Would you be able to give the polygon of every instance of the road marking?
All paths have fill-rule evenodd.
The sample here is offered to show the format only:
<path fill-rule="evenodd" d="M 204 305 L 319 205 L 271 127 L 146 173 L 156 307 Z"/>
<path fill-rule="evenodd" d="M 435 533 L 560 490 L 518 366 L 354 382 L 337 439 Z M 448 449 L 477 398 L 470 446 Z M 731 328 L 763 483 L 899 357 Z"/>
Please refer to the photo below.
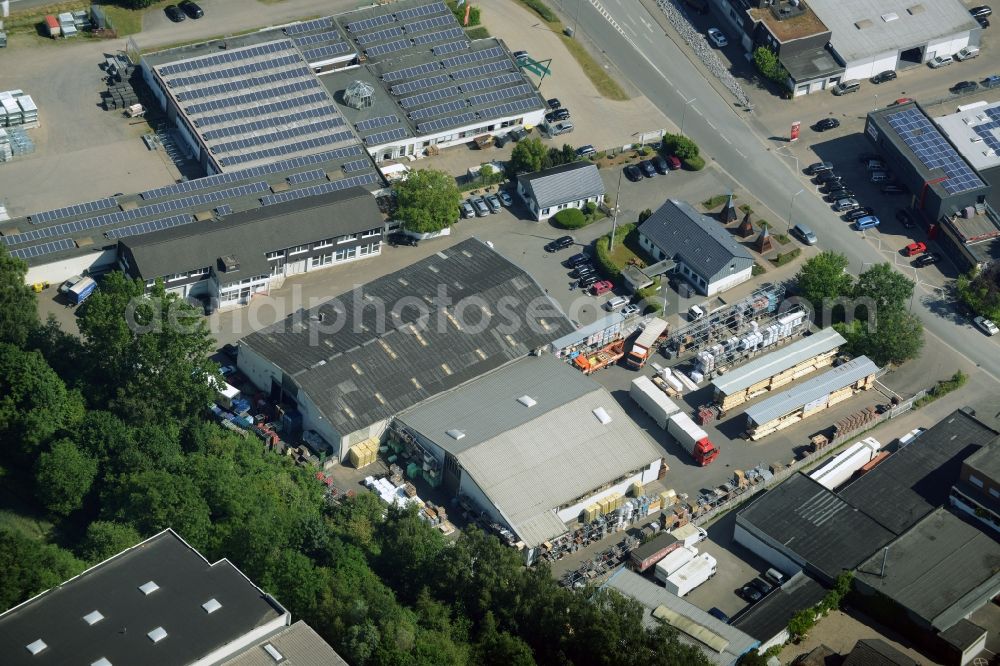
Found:
<path fill-rule="evenodd" d="M 707 125 L 713 129 L 713 130 L 718 131 L 718 129 L 711 121 L 706 118 L 705 121 Z"/>
<path fill-rule="evenodd" d="M 730 139 L 729 141 L 728 137 L 722 134 L 718 135 L 728 144 L 732 145 Z"/>

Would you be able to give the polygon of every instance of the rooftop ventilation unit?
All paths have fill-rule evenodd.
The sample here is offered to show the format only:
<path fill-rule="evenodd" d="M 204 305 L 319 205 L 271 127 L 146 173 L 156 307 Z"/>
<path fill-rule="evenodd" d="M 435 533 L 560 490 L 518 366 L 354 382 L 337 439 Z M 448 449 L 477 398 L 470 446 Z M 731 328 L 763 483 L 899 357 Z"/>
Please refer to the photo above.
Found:
<path fill-rule="evenodd" d="M 214 598 L 212 598 L 205 603 L 201 605 L 207 614 L 215 613 L 214 612 L 222 607 L 221 603 Z"/>
<path fill-rule="evenodd" d="M 908 8 L 907 11 L 910 15 L 915 15 L 923 13 L 926 10 L 922 4 L 917 4 Z"/>
<path fill-rule="evenodd" d="M 228 273 L 239 270 L 239 261 L 235 255 L 227 255 L 219 258 L 219 264 L 223 271 Z"/>
<path fill-rule="evenodd" d="M 868 19 L 863 19 L 856 22 L 855 21 L 855 25 L 857 29 L 862 30 L 872 27 L 873 25 L 872 21 Z"/>
<path fill-rule="evenodd" d="M 347 105 L 359 110 L 372 107 L 374 102 L 374 86 L 360 80 L 356 80 L 347 86 L 344 92 L 344 101 Z"/>
<path fill-rule="evenodd" d="M 537 404 L 536 400 L 527 395 L 525 395 L 518 398 L 517 401 L 523 405 L 527 407 L 532 407 Z"/>
<path fill-rule="evenodd" d="M 268 643 L 263 646 L 264 651 L 277 663 L 283 662 L 284 658 L 278 650 L 272 645 L 272 644 Z"/>
<path fill-rule="evenodd" d="M 451 429 L 447 431 L 446 430 L 446 434 L 456 441 L 463 439 L 465 437 L 465 433 L 463 431 L 456 429 Z"/>
<path fill-rule="evenodd" d="M 887 23 L 896 20 L 900 17 L 894 12 L 890 12 L 881 16 L 882 20 Z"/>
<path fill-rule="evenodd" d="M 102 657 L 97 660 L 91 663 L 91 666 L 112 666 L 112 664 L 106 657 Z"/>
<path fill-rule="evenodd" d="M 98 610 L 95 610 L 82 617 L 83 619 L 88 625 L 92 626 L 105 618 Z"/>
<path fill-rule="evenodd" d="M 41 639 L 38 639 L 25 646 L 28 651 L 33 655 L 37 655 L 38 654 L 47 648 L 47 644 Z"/>
<path fill-rule="evenodd" d="M 606 425 L 612 422 L 612 418 L 603 407 L 599 407 L 593 410 L 595 417 L 599 420 L 602 425 Z"/>
<path fill-rule="evenodd" d="M 144 595 L 148 595 L 154 592 L 159 589 L 159 586 L 152 580 L 145 583 L 138 588 Z"/>
<path fill-rule="evenodd" d="M 162 626 L 154 629 L 150 631 L 147 635 L 153 643 L 157 643 L 161 641 L 167 637 L 167 633 Z"/>

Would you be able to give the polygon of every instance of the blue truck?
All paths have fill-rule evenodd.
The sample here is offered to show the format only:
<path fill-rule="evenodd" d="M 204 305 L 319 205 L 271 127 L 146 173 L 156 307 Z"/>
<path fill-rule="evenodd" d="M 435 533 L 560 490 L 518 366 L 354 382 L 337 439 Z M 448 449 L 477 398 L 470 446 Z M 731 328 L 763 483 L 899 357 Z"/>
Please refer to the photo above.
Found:
<path fill-rule="evenodd" d="M 78 305 L 88 298 L 97 288 L 97 284 L 91 277 L 84 277 L 71 286 L 66 293 L 69 300 L 73 305 Z"/>

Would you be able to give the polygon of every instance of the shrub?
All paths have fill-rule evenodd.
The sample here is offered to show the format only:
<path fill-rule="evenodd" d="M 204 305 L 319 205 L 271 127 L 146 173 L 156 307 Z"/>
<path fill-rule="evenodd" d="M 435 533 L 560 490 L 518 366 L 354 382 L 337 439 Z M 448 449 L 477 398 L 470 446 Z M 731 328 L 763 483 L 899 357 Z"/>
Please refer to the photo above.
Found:
<path fill-rule="evenodd" d="M 759 72 L 767 78 L 778 83 L 786 84 L 789 74 L 780 63 L 776 54 L 769 49 L 763 46 L 757 48 L 753 53 L 754 62 Z"/>
<path fill-rule="evenodd" d="M 590 222 L 581 210 L 574 208 L 569 208 L 558 212 L 553 218 L 556 225 L 566 229 L 578 229 L 584 227 Z"/>
<path fill-rule="evenodd" d="M 685 169 L 691 171 L 701 171 L 705 166 L 705 160 L 699 156 L 695 156 L 690 158 L 682 159 L 682 164 Z"/>
<path fill-rule="evenodd" d="M 467 37 L 471 40 L 476 40 L 489 38 L 490 34 L 487 28 L 482 26 L 481 26 L 465 30 Z"/>
<path fill-rule="evenodd" d="M 621 269 L 614 263 L 609 246 L 610 233 L 598 239 L 595 244 L 595 258 L 602 273 L 608 278 L 612 280 L 618 280 L 621 276 Z M 615 236 L 615 247 L 623 244 L 626 237 L 635 229 L 636 225 L 632 224 L 625 224 L 618 227 Z"/>
<path fill-rule="evenodd" d="M 801 248 L 796 248 L 788 252 L 780 253 L 775 257 L 774 262 L 776 266 L 782 266 L 792 261 L 801 254 Z"/>
<path fill-rule="evenodd" d="M 448 4 L 454 15 L 460 24 L 464 24 L 466 8 L 467 9 L 466 5 L 457 6 L 457 0 L 448 0 Z M 469 11 L 469 27 L 479 26 L 481 21 L 480 11 L 479 7 L 472 5 Z"/>
<path fill-rule="evenodd" d="M 682 160 L 690 159 L 699 156 L 700 150 L 696 143 L 687 137 L 682 135 L 668 133 L 664 137 L 661 147 L 666 153 L 675 155 Z"/>
<path fill-rule="evenodd" d="M 544 20 L 548 22 L 558 22 L 558 17 L 545 3 L 540 0 L 519 0 L 525 5 L 535 12 Z"/>
<path fill-rule="evenodd" d="M 648 156 L 651 152 L 651 151 L 648 147 L 642 146 L 638 149 L 638 154 L 643 157 L 644 157 Z"/>
<path fill-rule="evenodd" d="M 584 207 L 584 211 L 587 216 L 592 216 L 596 213 L 598 208 L 596 202 L 587 202 Z"/>
<path fill-rule="evenodd" d="M 739 210 L 745 214 L 748 213 L 752 215 L 753 213 L 753 209 L 747 204 L 743 204 L 738 207 Z"/>
<path fill-rule="evenodd" d="M 702 202 L 702 206 L 707 209 L 711 209 L 719 206 L 725 203 L 728 199 L 728 195 L 723 194 L 719 194 L 712 197 Z"/>
<path fill-rule="evenodd" d="M 766 273 L 766 269 L 758 263 L 754 262 L 752 269 L 752 276 L 758 276 L 762 274 Z"/>
<path fill-rule="evenodd" d="M 638 222 L 640 224 L 653 215 L 651 209 L 647 208 L 639 213 L 638 218 Z"/>

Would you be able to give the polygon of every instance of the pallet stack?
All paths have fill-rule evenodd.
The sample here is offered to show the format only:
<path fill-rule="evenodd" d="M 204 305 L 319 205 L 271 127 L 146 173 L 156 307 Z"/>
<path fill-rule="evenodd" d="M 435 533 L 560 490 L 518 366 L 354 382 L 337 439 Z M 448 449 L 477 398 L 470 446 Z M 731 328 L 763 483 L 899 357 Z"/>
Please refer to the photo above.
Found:
<path fill-rule="evenodd" d="M 124 110 L 139 102 L 133 85 L 133 81 L 137 75 L 134 65 L 122 54 L 106 57 L 103 68 L 106 73 L 107 90 L 102 93 L 102 107 L 106 110 Z"/>

